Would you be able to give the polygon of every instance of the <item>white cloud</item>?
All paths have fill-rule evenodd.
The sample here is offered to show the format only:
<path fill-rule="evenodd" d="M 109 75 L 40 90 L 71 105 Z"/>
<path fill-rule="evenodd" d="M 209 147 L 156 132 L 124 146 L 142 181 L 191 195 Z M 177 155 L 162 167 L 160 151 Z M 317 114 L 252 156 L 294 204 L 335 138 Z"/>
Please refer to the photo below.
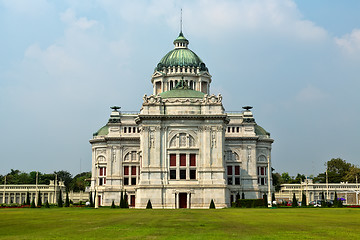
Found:
<path fill-rule="evenodd" d="M 347 52 L 351 54 L 360 51 L 360 29 L 353 29 L 353 31 L 349 34 L 347 34 L 339 38 L 335 38 L 335 41 L 338 46 Z"/>
<path fill-rule="evenodd" d="M 26 0 L 1 0 L 0 3 L 4 6 L 11 11 L 12 11 L 19 14 L 26 15 L 33 17 L 35 17 L 47 12 L 50 7 L 50 6 L 46 0 L 30 0 L 32 1 Z"/>
<path fill-rule="evenodd" d="M 85 17 L 82 17 L 78 19 L 76 17 L 75 12 L 74 10 L 69 8 L 65 12 L 60 14 L 60 17 L 62 21 L 72 26 L 74 26 L 85 30 L 90 28 L 98 24 L 98 22 L 94 20 L 89 20 Z"/>
<path fill-rule="evenodd" d="M 308 86 L 299 91 L 300 92 L 296 95 L 296 99 L 298 102 L 305 103 L 314 103 L 324 99 L 327 95 L 319 89 L 311 85 L 308 85 Z"/>
<path fill-rule="evenodd" d="M 166 0 L 150 1 L 125 1 L 105 0 L 98 3 L 111 15 L 117 15 L 122 19 L 130 23 L 155 24 L 165 24 L 174 29 L 179 29 L 180 11 L 181 7 L 183 10 L 184 33 L 193 35 L 206 36 L 217 39 L 225 38 L 230 34 L 235 34 L 249 31 L 260 32 L 269 32 L 274 34 L 272 35 L 288 36 L 305 41 L 321 41 L 328 37 L 327 31 L 313 22 L 303 19 L 301 14 L 296 4 L 293 0 L 270 0 L 266 1 L 256 0 L 223 1 L 211 0 L 189 1 L 170 1 Z"/>

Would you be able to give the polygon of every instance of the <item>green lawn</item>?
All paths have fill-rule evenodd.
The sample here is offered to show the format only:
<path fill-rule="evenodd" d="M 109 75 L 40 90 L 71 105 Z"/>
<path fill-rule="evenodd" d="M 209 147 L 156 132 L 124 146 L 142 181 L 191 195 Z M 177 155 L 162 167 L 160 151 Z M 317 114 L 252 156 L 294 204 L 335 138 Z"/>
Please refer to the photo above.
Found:
<path fill-rule="evenodd" d="M 0 209 L 0 239 L 89 239 L 113 239 L 117 238 L 128 239 L 360 239 L 360 209 L 318 209 L 312 208 L 304 209 L 300 208 L 294 209 L 290 208 L 282 209 L 232 209 L 210 210 L 150 210 L 116 209 L 105 208 L 99 209 L 75 208 L 55 208 L 43 209 Z"/>

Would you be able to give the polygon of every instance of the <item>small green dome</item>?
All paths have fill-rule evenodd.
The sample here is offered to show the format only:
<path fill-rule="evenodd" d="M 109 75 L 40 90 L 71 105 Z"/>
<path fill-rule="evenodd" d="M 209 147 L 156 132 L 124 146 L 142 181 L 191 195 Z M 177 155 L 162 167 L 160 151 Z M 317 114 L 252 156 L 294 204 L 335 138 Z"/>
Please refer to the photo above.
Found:
<path fill-rule="evenodd" d="M 104 126 L 97 131 L 97 132 L 92 135 L 94 136 L 103 136 L 107 135 L 109 131 L 109 127 L 106 125 Z"/>
<path fill-rule="evenodd" d="M 262 135 L 265 136 L 270 136 L 270 133 L 265 130 L 265 129 L 260 126 L 256 124 L 255 127 L 255 134 L 258 136 Z"/>
<path fill-rule="evenodd" d="M 175 39 L 173 43 L 176 44 L 178 42 L 183 42 L 187 44 L 190 42 L 184 37 L 184 36 L 182 32 L 180 32 L 179 37 L 178 35 L 177 39 Z"/>
<path fill-rule="evenodd" d="M 203 98 L 205 94 L 201 92 L 190 89 L 171 89 L 173 90 L 163 92 L 159 94 L 163 99 L 170 98 Z"/>

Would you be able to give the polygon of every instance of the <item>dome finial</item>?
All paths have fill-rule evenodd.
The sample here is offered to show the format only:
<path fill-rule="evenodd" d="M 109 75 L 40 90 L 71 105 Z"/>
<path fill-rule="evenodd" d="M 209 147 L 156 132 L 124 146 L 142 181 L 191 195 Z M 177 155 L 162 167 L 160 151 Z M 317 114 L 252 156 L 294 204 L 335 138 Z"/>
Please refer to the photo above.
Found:
<path fill-rule="evenodd" d="M 183 23 L 182 22 L 182 9 L 181 7 L 180 21 L 180 34 L 182 34 Z"/>
<path fill-rule="evenodd" d="M 182 31 L 183 27 L 182 14 L 182 9 L 181 7 L 180 22 L 180 31 L 179 36 L 175 39 L 173 43 L 174 43 L 176 49 L 179 48 L 187 48 L 189 43 L 189 42 L 184 36 Z"/>

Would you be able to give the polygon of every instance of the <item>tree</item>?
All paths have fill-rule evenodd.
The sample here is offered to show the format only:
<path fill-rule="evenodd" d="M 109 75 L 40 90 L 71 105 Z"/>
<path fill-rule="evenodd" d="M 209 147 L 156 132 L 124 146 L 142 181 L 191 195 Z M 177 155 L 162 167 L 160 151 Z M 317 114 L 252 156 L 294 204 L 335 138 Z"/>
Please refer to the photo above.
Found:
<path fill-rule="evenodd" d="M 147 204 L 146 209 L 152 209 L 152 205 L 150 199 L 149 199 Z"/>
<path fill-rule="evenodd" d="M 236 203 L 240 198 L 240 196 L 239 191 L 236 196 Z"/>
<path fill-rule="evenodd" d="M 275 191 L 279 191 L 281 188 L 281 175 L 278 173 L 272 173 L 273 185 L 275 187 Z"/>
<path fill-rule="evenodd" d="M 304 182 L 304 181 L 306 178 L 307 177 L 303 174 L 298 173 L 294 180 L 293 179 L 292 183 L 299 183 Z"/>
<path fill-rule="evenodd" d="M 281 177 L 280 182 L 283 183 L 291 183 L 292 179 L 289 174 L 290 173 L 285 172 L 281 174 Z"/>
<path fill-rule="evenodd" d="M 70 202 L 68 194 L 68 192 L 66 192 L 66 198 L 65 203 L 65 207 L 70 207 Z"/>
<path fill-rule="evenodd" d="M 124 208 L 129 208 L 128 201 L 128 196 L 126 192 L 126 191 L 125 189 L 124 200 Z"/>
<path fill-rule="evenodd" d="M 111 208 L 116 208 L 114 201 L 113 199 L 112 203 Z"/>
<path fill-rule="evenodd" d="M 30 195 L 29 191 L 27 191 L 26 200 L 26 205 L 30 205 L 31 204 L 30 199 Z"/>
<path fill-rule="evenodd" d="M 349 170 L 346 174 L 343 179 L 344 179 L 344 181 L 352 183 L 356 183 L 357 180 L 360 181 L 360 168 L 359 168 L 355 166 L 351 166 Z"/>
<path fill-rule="evenodd" d="M 55 178 L 55 174 L 51 173 L 52 174 L 43 174 L 39 173 L 39 184 L 46 184 L 46 185 L 50 184 L 50 180 L 54 180 Z"/>
<path fill-rule="evenodd" d="M 242 199 L 245 199 L 245 194 L 246 193 L 242 192 Z"/>
<path fill-rule="evenodd" d="M 333 204 L 334 207 L 338 207 L 338 201 L 339 201 L 337 197 L 337 193 L 335 192 L 333 203 Z"/>
<path fill-rule="evenodd" d="M 85 188 L 88 186 L 90 186 L 90 181 L 86 181 L 91 178 L 91 172 L 83 172 L 81 173 L 76 175 L 72 180 L 70 185 L 70 189 L 76 192 L 83 191 L 85 191 Z"/>
<path fill-rule="evenodd" d="M 38 191 L 38 196 L 37 203 L 37 207 L 41 207 L 42 205 L 42 203 L 40 191 Z"/>
<path fill-rule="evenodd" d="M 65 188 L 66 186 L 66 191 L 69 191 L 70 189 L 70 187 L 72 179 L 72 175 L 67 171 L 61 170 L 63 171 L 58 171 L 56 172 L 55 170 L 54 174 L 57 174 L 58 179 L 59 179 L 64 182 Z"/>
<path fill-rule="evenodd" d="M 123 191 L 121 191 L 120 200 L 120 208 L 124 208 L 124 202 Z"/>
<path fill-rule="evenodd" d="M 48 202 L 48 199 L 45 204 L 45 208 L 50 208 L 50 206 Z"/>
<path fill-rule="evenodd" d="M 35 200 L 33 199 L 31 203 L 31 207 L 30 205 L 31 208 L 36 208 L 35 204 Z"/>
<path fill-rule="evenodd" d="M 298 207 L 298 205 L 295 193 L 293 193 L 292 206 L 293 207 Z"/>
<path fill-rule="evenodd" d="M 273 191 L 272 196 L 271 202 L 272 200 L 272 202 L 276 201 L 275 194 Z"/>
<path fill-rule="evenodd" d="M 215 209 L 216 207 L 215 208 L 215 204 L 212 198 L 209 208 L 211 209 Z"/>
<path fill-rule="evenodd" d="M 331 183 L 338 183 L 342 181 L 344 181 L 345 176 L 352 166 L 352 164 L 350 163 L 348 163 L 344 160 L 340 158 L 334 158 L 332 159 L 326 163 L 327 167 L 328 175 L 328 182 Z"/>
<path fill-rule="evenodd" d="M 58 201 L 58 207 L 63 207 L 62 193 L 61 189 L 59 192 Z"/>
<path fill-rule="evenodd" d="M 302 197 L 301 206 L 304 207 L 308 206 L 307 205 L 306 196 L 303 192 Z"/>
<path fill-rule="evenodd" d="M 321 207 L 326 207 L 327 206 L 326 203 L 324 195 L 324 192 L 321 192 Z"/>

